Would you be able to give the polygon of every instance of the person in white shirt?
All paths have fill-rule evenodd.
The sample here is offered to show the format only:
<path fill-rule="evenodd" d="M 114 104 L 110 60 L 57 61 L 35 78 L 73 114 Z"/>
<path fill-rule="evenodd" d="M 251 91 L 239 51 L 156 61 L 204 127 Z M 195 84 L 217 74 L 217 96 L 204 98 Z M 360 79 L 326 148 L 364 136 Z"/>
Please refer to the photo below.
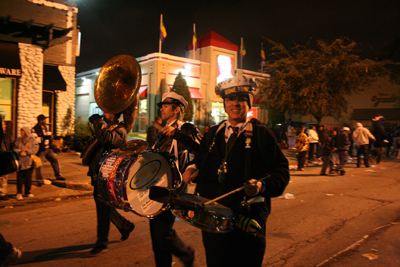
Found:
<path fill-rule="evenodd" d="M 308 132 L 309 146 L 309 150 L 308 159 L 310 163 L 313 161 L 315 152 L 318 150 L 319 140 L 319 139 L 318 135 L 316 131 L 316 127 L 313 125 L 309 128 Z"/>
<path fill-rule="evenodd" d="M 353 133 L 353 140 L 356 145 L 357 149 L 357 167 L 361 167 L 361 155 L 365 156 L 364 157 L 364 163 L 365 167 L 369 167 L 369 150 L 368 148 L 370 139 L 375 141 L 376 139 L 368 129 L 363 127 L 363 125 L 359 122 L 357 122 L 355 131 Z"/>

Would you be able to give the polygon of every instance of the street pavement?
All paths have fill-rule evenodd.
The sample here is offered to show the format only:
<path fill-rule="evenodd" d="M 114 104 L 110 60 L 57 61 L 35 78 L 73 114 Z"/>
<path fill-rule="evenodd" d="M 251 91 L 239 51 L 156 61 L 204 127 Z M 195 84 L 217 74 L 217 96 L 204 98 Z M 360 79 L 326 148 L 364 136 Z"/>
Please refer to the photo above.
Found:
<path fill-rule="evenodd" d="M 87 174 L 88 167 L 82 165 L 79 153 L 69 152 L 57 154 L 60 165 L 62 175 L 67 179 L 64 181 L 59 181 L 55 180 L 54 173 L 49 162 L 44 162 L 43 169 L 44 178 L 52 181 L 52 184 L 38 187 L 35 177 L 33 177 L 32 188 L 31 192 L 36 197 L 32 198 L 24 197 L 24 200 L 18 202 L 15 198 L 16 192 L 16 174 L 9 175 L 8 195 L 10 200 L 0 200 L 0 208 L 13 208 L 39 202 L 50 201 L 62 201 L 71 198 L 87 197 L 92 195 L 93 188 L 90 184 L 90 178 Z M 374 259 L 384 254 L 385 259 L 389 259 L 394 264 L 389 266 L 400 266 L 400 212 L 398 220 L 390 223 L 374 230 L 373 234 L 367 236 L 350 246 L 338 252 L 325 262 L 318 266 L 360 266 L 354 263 L 360 261 L 360 256 L 353 253 L 347 253 L 351 250 L 357 249 L 361 251 L 363 247 L 370 249 L 369 253 L 363 253 L 364 257 L 370 258 L 371 265 L 364 266 L 379 266 L 373 265 Z M 317 176 L 320 172 L 321 166 L 317 164 L 312 164 L 308 166 L 302 172 L 296 170 L 297 164 L 295 154 L 295 150 L 284 149 L 283 151 L 289 161 L 290 169 L 291 174 L 295 173 L 304 176 Z M 372 164 L 368 171 L 375 172 L 383 168 L 400 164 L 400 160 L 384 158 L 382 164 L 376 165 Z M 366 171 L 365 167 L 355 168 L 356 158 L 347 162 L 348 170 L 347 175 L 358 173 L 362 173 Z M 380 248 L 378 250 L 372 248 Z"/>

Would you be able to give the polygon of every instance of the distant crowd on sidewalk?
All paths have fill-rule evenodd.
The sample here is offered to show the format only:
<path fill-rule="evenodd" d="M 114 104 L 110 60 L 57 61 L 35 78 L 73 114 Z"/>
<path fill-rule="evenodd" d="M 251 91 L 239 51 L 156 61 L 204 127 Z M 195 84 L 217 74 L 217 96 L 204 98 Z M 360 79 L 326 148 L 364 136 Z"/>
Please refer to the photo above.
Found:
<path fill-rule="evenodd" d="M 47 117 L 42 114 L 37 117 L 37 124 L 31 128 L 27 127 L 21 127 L 19 137 L 12 142 L 10 136 L 6 134 L 7 124 L 1 119 L 0 139 L 1 141 L 1 151 L 15 151 L 19 158 L 20 167 L 17 173 L 17 193 L 15 197 L 18 200 L 23 200 L 24 197 L 33 198 L 34 196 L 31 191 L 32 185 L 32 179 L 33 171 L 35 171 L 37 186 L 41 186 L 47 184 L 51 184 L 50 180 L 44 179 L 43 174 L 43 162 L 46 160 L 50 162 L 54 171 L 56 181 L 57 180 L 66 180 L 61 174 L 60 166 L 57 157 L 52 148 L 53 137 L 46 127 L 46 121 Z M 8 189 L 7 191 L 8 185 L 9 174 L 0 176 L 0 200 L 9 200 Z"/>
<path fill-rule="evenodd" d="M 282 141 L 283 145 L 287 145 L 287 149 L 295 149 L 298 163 L 297 170 L 304 171 L 307 165 L 322 165 L 320 175 L 326 175 L 329 167 L 329 174 L 333 174 L 346 175 L 345 166 L 348 160 L 355 156 L 357 159 L 357 168 L 362 166 L 368 167 L 372 164 L 381 164 L 383 157 L 400 159 L 400 125 L 394 130 L 389 129 L 385 130 L 383 123 L 386 119 L 382 116 L 377 116 L 372 119 L 372 125 L 371 129 L 366 128 L 359 122 L 357 122 L 354 129 L 347 127 L 335 127 L 329 131 L 325 130 L 325 126 L 320 124 L 309 125 L 306 130 L 306 125 L 301 124 L 296 128 L 290 118 L 284 127 L 285 131 L 285 135 Z"/>

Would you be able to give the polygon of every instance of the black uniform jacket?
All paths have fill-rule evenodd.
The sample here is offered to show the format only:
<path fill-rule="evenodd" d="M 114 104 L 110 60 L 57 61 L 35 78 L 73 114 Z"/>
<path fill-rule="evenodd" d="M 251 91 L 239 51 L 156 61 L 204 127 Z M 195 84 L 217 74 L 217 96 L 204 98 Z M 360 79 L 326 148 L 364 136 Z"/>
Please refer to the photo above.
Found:
<path fill-rule="evenodd" d="M 126 142 L 127 138 L 127 132 L 125 127 L 123 123 L 119 123 L 119 121 L 115 121 L 107 125 L 104 121 L 100 120 L 96 120 L 94 124 L 95 130 L 95 135 L 101 145 L 101 147 L 97 152 L 93 159 L 90 163 L 89 168 L 90 175 L 93 177 L 94 174 L 98 175 L 99 167 L 99 161 L 106 155 L 102 155 L 106 152 L 119 147 Z"/>
<path fill-rule="evenodd" d="M 210 199 L 213 199 L 233 190 L 243 186 L 246 181 L 246 172 L 251 172 L 247 177 L 258 179 L 264 177 L 268 174 L 272 176 L 264 181 L 266 186 L 265 191 L 261 194 L 265 199 L 264 203 L 251 205 L 251 214 L 246 214 L 259 222 L 259 223 L 264 224 L 270 212 L 271 203 L 270 198 L 280 196 L 283 192 L 289 181 L 288 161 L 278 146 L 276 142 L 274 134 L 265 125 L 261 125 L 255 118 L 248 123 L 253 123 L 253 137 L 251 138 L 250 151 L 247 155 L 250 156 L 249 166 L 246 168 L 246 150 L 245 135 L 242 133 L 238 136 L 230 151 L 226 160 L 227 164 L 227 171 L 225 180 L 222 184 L 218 180 L 218 170 L 225 156 L 226 147 L 224 133 L 225 135 L 225 126 L 215 135 L 215 144 L 210 152 L 209 149 L 218 127 L 218 125 L 211 128 L 206 134 L 202 140 L 200 146 L 200 154 L 195 158 L 196 166 L 200 171 L 198 177 L 194 180 L 198 184 L 196 189 L 200 196 Z M 245 196 L 244 189 L 218 201 L 221 204 L 231 209 L 235 212 L 242 213 L 241 202 Z"/>

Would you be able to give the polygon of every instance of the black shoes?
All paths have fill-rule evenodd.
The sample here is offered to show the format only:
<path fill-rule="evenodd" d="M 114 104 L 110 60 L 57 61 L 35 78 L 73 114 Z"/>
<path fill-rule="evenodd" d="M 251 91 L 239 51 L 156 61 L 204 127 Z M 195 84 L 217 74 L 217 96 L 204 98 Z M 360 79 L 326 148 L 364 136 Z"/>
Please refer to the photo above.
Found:
<path fill-rule="evenodd" d="M 132 223 L 129 229 L 123 234 L 122 235 L 120 239 L 122 241 L 124 241 L 128 239 L 131 232 L 134 230 L 135 226 L 133 223 Z"/>
<path fill-rule="evenodd" d="M 6 195 L 2 195 L 1 197 L 0 195 L 0 200 L 9 200 L 9 197 Z"/>
<path fill-rule="evenodd" d="M 56 180 L 65 180 L 67 179 L 61 176 L 60 177 L 56 177 Z"/>
<path fill-rule="evenodd" d="M 327 176 L 327 174 L 325 173 L 320 173 L 321 176 Z"/>
<path fill-rule="evenodd" d="M 99 255 L 108 251 L 107 247 L 103 245 L 102 246 L 98 246 L 93 248 L 89 253 L 89 256 L 94 257 Z"/>

